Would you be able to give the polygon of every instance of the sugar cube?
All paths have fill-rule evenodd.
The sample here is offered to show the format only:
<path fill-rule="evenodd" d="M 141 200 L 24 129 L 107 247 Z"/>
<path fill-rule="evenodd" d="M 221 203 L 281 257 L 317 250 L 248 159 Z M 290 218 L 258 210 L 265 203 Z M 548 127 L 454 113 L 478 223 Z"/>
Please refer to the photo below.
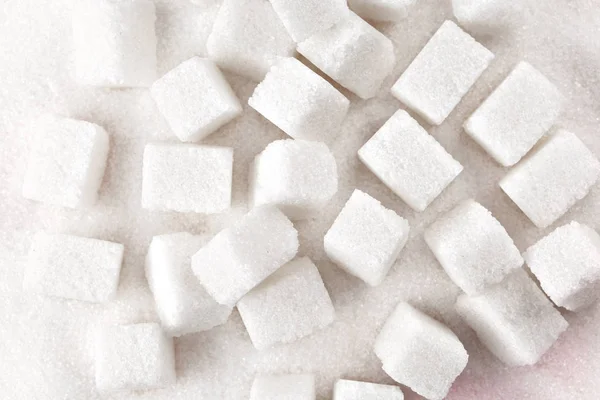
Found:
<path fill-rule="evenodd" d="M 391 90 L 392 94 L 407 106 L 419 114 L 428 122 L 435 125 L 440 125 L 454 109 L 494 58 L 493 54 L 451 21 L 445 21 L 393 86 Z"/>
<path fill-rule="evenodd" d="M 255 159 L 252 165 L 249 180 L 249 186 L 251 202 L 254 206 L 269 204 L 278 206 L 291 220 L 304 219 L 317 212 L 330 200 L 337 191 L 338 180 L 336 160 L 328 148 L 324 143 L 290 139 L 271 142 Z"/>
<path fill-rule="evenodd" d="M 165 118 L 174 133 L 181 141 L 188 142 L 197 141 L 204 138 L 235 118 L 242 114 L 242 107 L 234 92 L 217 66 L 210 60 L 197 57 L 193 57 L 177 66 L 155 82 L 151 88 L 151 94 L 159 110 Z"/>
<path fill-rule="evenodd" d="M 187 144 L 152 143 L 145 146 L 143 161 L 142 206 L 150 210 L 171 210 L 181 212 L 192 212 L 208 214 L 222 212 L 230 207 L 231 201 L 233 149 L 228 147 L 208 146 L 202 146 Z"/>
<path fill-rule="evenodd" d="M 335 313 L 331 300 L 322 280 L 318 270 L 309 258 L 303 257 L 295 259 L 283 266 L 242 298 L 237 305 L 238 310 L 251 339 L 256 349 L 264 349 L 279 343 L 290 343 L 309 335 L 333 322 Z"/>
<path fill-rule="evenodd" d="M 416 0 L 349 0 L 348 2 L 350 7 L 355 13 L 368 20 L 387 22 L 396 22 L 406 17 L 410 8 L 418 1 Z"/>
<path fill-rule="evenodd" d="M 461 342 L 449 328 L 406 303 L 401 302 L 385 323 L 375 342 L 375 352 L 383 364 L 383 370 L 398 383 L 408 386 L 418 394 L 430 400 L 441 400 L 446 396 L 452 384 L 465 367 L 468 360 L 468 355 Z"/>
<path fill-rule="evenodd" d="M 206 245 L 199 250 L 192 258 L 192 268 L 194 273 L 206 290 L 218 303 L 232 306 L 236 304 L 238 300 L 284 264 L 291 260 L 296 255 L 298 248 L 298 233 L 289 219 L 274 206 L 262 206 L 253 209 L 240 220 L 231 227 L 220 232 Z"/>
<path fill-rule="evenodd" d="M 177 233 L 154 236 L 149 247 L 145 265 L 146 276 L 155 300 L 157 312 L 164 330 L 171 336 L 180 336 L 185 334 L 209 330 L 226 322 L 233 308 L 217 303 L 200 284 L 193 274 L 191 267 L 191 257 L 208 241 L 202 236 L 196 236 L 186 232 Z"/>
<path fill-rule="evenodd" d="M 529 248 L 524 254 L 525 262 L 536 277 L 544 291 L 556 305 L 575 311 L 584 307 L 597 300 L 600 293 L 600 235 L 590 227 L 574 221 L 558 228 Z"/>
<path fill-rule="evenodd" d="M 470 297 L 466 295 L 459 296 L 456 305 L 457 311 L 466 322 L 474 329 L 482 343 L 497 357 L 506 364 L 514 366 L 532 365 L 536 363 L 545 352 L 551 347 L 558 337 L 569 326 L 566 321 L 523 269 L 518 269 L 499 284 L 492 286 L 480 295 Z"/>
<path fill-rule="evenodd" d="M 519 13 L 523 13 L 523 8 L 527 3 L 515 2 L 507 0 L 452 0 L 452 6 L 454 15 L 461 26 L 476 34 L 491 35 L 502 33 L 503 30 L 509 29 L 516 25 Z"/>
<path fill-rule="evenodd" d="M 105 130 L 100 126 L 84 121 L 65 118 L 47 116 L 42 118 L 36 126 L 37 131 L 30 154 L 22 191 L 23 196 L 29 199 L 56 205 L 72 208 L 91 206 L 96 202 L 99 190 L 104 174 L 109 148 L 109 137 Z"/>
<path fill-rule="evenodd" d="M 257 86 L 248 102 L 250 106 L 291 137 L 297 139 L 328 141 L 337 134 L 349 108 L 349 100 L 324 79 L 294 58 L 284 58 L 272 67 L 262 82 Z"/>
<path fill-rule="evenodd" d="M 360 278 L 371 286 L 377 286 L 382 282 L 408 240 L 409 228 L 408 222 L 393 211 L 386 208 L 377 200 L 356 188 L 347 202 L 324 237 L 324 248 L 327 255 L 332 261 L 349 273 Z"/>
<path fill-rule="evenodd" d="M 250 400 L 315 400 L 315 380 L 313 375 L 309 374 L 290 374 L 288 375 L 256 376 L 251 389 Z"/>
<path fill-rule="evenodd" d="M 339 379 L 335 384 L 334 389 L 333 400 L 403 400 L 404 396 L 399 386 L 378 384 L 358 381 Z"/>
<path fill-rule="evenodd" d="M 595 156 L 575 134 L 560 129 L 540 147 L 511 170 L 499 183 L 500 187 L 537 227 L 544 228 L 550 225 L 563 215 L 578 201 L 584 198 L 600 176 L 600 163 Z"/>
<path fill-rule="evenodd" d="M 140 323 L 140 324 L 109 326 L 101 328 L 97 334 L 95 344 L 95 376 L 97 389 L 102 393 L 153 389 L 165 387 L 174 384 L 176 380 L 173 340 L 165 334 L 157 323 Z"/>
<path fill-rule="evenodd" d="M 114 298 L 118 285 L 124 250 L 124 245 L 117 243 L 95 239 L 62 234 L 51 234 L 39 231 L 34 237 L 31 245 L 27 265 L 24 276 L 24 289 L 32 291 L 46 295 L 91 302 L 104 302 Z"/>
<path fill-rule="evenodd" d="M 399 110 L 392 116 L 358 152 L 358 157 L 379 179 L 405 202 L 416 211 L 422 211 L 459 175 L 463 168 L 461 164 L 457 161 L 405 111 Z"/>
<path fill-rule="evenodd" d="M 78 0 L 73 3 L 72 25 L 75 55 L 75 73 L 77 82 L 84 85 L 115 87 L 149 87 L 156 78 L 156 67 L 157 63 L 155 25 L 156 18 L 154 2 L 149 0 Z"/>
<path fill-rule="evenodd" d="M 465 292 L 469 294 L 476 294 L 482 292 L 486 287 L 499 282 L 507 275 L 523 265 L 523 259 L 518 249 L 500 222 L 484 207 L 473 200 L 468 200 L 463 202 L 437 220 L 425 230 L 424 237 L 427 244 L 451 279 Z"/>

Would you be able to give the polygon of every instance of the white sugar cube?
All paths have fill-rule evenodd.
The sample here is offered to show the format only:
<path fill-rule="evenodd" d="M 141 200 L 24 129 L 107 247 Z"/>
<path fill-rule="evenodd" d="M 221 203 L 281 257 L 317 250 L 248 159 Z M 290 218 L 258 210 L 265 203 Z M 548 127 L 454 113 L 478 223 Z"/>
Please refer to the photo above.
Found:
<path fill-rule="evenodd" d="M 336 162 L 333 155 L 324 143 L 289 139 L 271 142 L 255 159 L 251 167 L 249 186 L 251 202 L 254 206 L 269 204 L 278 206 L 288 217 L 294 220 L 304 219 L 321 210 L 337 191 L 338 179 Z"/>
<path fill-rule="evenodd" d="M 154 2 L 149 0 L 78 0 L 73 3 L 72 25 L 75 55 L 76 82 L 85 85 L 116 87 L 149 87 L 156 78 L 156 66 L 157 62 L 156 51 L 157 42 L 155 32 L 155 23 L 156 19 Z"/>
<path fill-rule="evenodd" d="M 600 176 L 600 163 L 595 156 L 576 135 L 568 131 L 560 130 L 539 148 L 511 170 L 499 183 L 500 187 L 537 227 L 544 228 L 550 225 L 563 215 L 578 201 L 584 198 Z"/>
<path fill-rule="evenodd" d="M 96 202 L 99 190 L 104 174 L 109 148 L 109 137 L 105 130 L 100 126 L 84 121 L 55 117 L 43 117 L 36 126 L 37 130 L 30 154 L 22 191 L 23 196 L 29 199 L 56 205 L 72 208 L 91 206 Z"/>
<path fill-rule="evenodd" d="M 451 279 L 465 292 L 469 294 L 476 294 L 482 292 L 486 287 L 499 282 L 506 276 L 516 269 L 522 266 L 524 261 L 513 241 L 498 220 L 484 207 L 473 200 L 468 200 L 460 204 L 437 220 L 425 230 L 424 237 L 427 244 Z"/>
<path fill-rule="evenodd" d="M 335 383 L 334 389 L 333 400 L 403 400 L 404 396 L 399 386 L 379 384 L 341 379 Z"/>
<path fill-rule="evenodd" d="M 460 25 L 469 31 L 476 34 L 487 35 L 494 35 L 500 33 L 504 30 L 517 26 L 519 12 L 523 14 L 526 3 L 507 0 L 452 0 L 452 4 L 453 12 Z"/>
<path fill-rule="evenodd" d="M 541 287 L 556 305 L 575 311 L 596 301 L 600 293 L 600 235 L 590 227 L 573 221 L 567 225 L 561 226 L 529 248 L 524 254 L 525 261 L 540 283 Z"/>
<path fill-rule="evenodd" d="M 242 298 L 237 305 L 238 310 L 254 345 L 257 349 L 264 349 L 279 343 L 290 343 L 309 335 L 333 322 L 335 315 L 335 311 L 328 293 L 324 285 L 318 270 L 309 258 L 303 257 L 294 260 L 283 266 Z"/>
<path fill-rule="evenodd" d="M 377 94 L 384 80 L 391 72 L 395 63 L 394 47 L 389 39 L 351 11 L 348 17 L 327 30 L 317 34 L 298 44 L 298 51 L 316 66 L 341 85 L 365 100 L 371 98 Z"/>
<path fill-rule="evenodd" d="M 193 57 L 177 66 L 155 82 L 151 88 L 151 93 L 158 108 L 175 134 L 181 141 L 190 142 L 201 140 L 238 116 L 242 114 L 242 107 L 235 94 L 223 75 L 213 61 L 197 57 Z"/>
<path fill-rule="evenodd" d="M 291 260 L 296 255 L 298 248 L 298 233 L 289 219 L 274 206 L 261 206 L 253 209 L 234 225 L 220 232 L 205 246 L 200 249 L 192 258 L 192 268 L 194 273 L 209 294 L 219 303 L 232 306 L 236 304 L 238 300 L 284 264 Z"/>
<path fill-rule="evenodd" d="M 393 211 L 386 208 L 377 200 L 365 193 L 357 189 L 353 193 L 324 237 L 324 248 L 328 257 L 341 268 L 372 286 L 379 285 L 384 279 L 408 240 L 409 228 L 408 222 Z"/>
<path fill-rule="evenodd" d="M 446 20 L 401 76 L 391 89 L 392 94 L 406 105 L 419 114 L 428 122 L 435 125 L 441 124 L 454 109 L 494 58 L 494 55 L 451 21 Z"/>
<path fill-rule="evenodd" d="M 405 202 L 416 211 L 422 211 L 459 175 L 463 168 L 461 164 L 457 161 L 405 111 L 399 110 L 392 116 L 358 152 L 358 157 L 378 178 Z"/>
<path fill-rule="evenodd" d="M 307 374 L 290 374 L 288 375 L 257 376 L 254 381 L 251 389 L 250 400 L 315 400 L 315 380 L 313 375 Z"/>
<path fill-rule="evenodd" d="M 231 201 L 233 149 L 226 147 L 162 143 L 152 143 L 145 146 L 143 161 L 142 206 L 147 209 L 154 210 L 169 210 L 181 212 L 192 212 L 208 214 L 222 212 L 230 207 Z"/>
<path fill-rule="evenodd" d="M 95 345 L 95 375 L 97 389 L 103 393 L 122 391 L 144 390 L 162 388 L 174 384 L 176 380 L 173 340 L 165 334 L 157 323 L 141 323 L 139 324 L 102 327 L 97 334 Z"/>
<path fill-rule="evenodd" d="M 396 22 L 406 17 L 410 8 L 418 1 L 416 0 L 349 0 L 348 2 L 350 7 L 355 13 L 368 20 L 388 22 Z"/>
<path fill-rule="evenodd" d="M 292 57 L 295 52 L 295 43 L 291 38 L 273 8 L 270 2 L 266 0 L 224 0 L 218 13 L 206 45 L 209 57 L 217 63 L 221 68 L 249 78 L 255 81 L 261 81 L 271 67 L 282 57 Z"/>
<path fill-rule="evenodd" d="M 467 323 L 473 328 L 484 345 L 503 362 L 509 365 L 518 366 L 535 364 L 546 351 L 551 347 L 558 337 L 569 326 L 566 321 L 523 269 L 518 269 L 499 284 L 491 287 L 480 295 L 471 297 L 463 295 L 458 298 L 456 305 L 457 311 Z"/>
<path fill-rule="evenodd" d="M 397 382 L 407 386 L 420 395 L 430 400 L 441 400 L 446 396 L 452 384 L 465 367 L 468 360 L 468 355 L 461 342 L 449 328 L 406 303 L 401 302 L 384 325 L 375 342 L 375 352 L 383 364 L 383 370 Z"/>
<path fill-rule="evenodd" d="M 286 58 L 281 60 L 270 69 L 265 78 L 255 89 L 252 97 L 248 100 L 248 104 L 276 126 L 293 138 L 300 139 L 322 141 L 328 141 L 338 134 L 341 125 L 349 108 L 349 100 L 324 79 L 297 60 L 292 58 Z"/>
<path fill-rule="evenodd" d="M 217 303 L 200 284 L 194 275 L 191 268 L 191 258 L 207 241 L 205 237 L 192 235 L 186 232 L 154 236 L 149 247 L 145 265 L 146 277 L 155 300 L 157 312 L 164 330 L 171 336 L 180 336 L 185 334 L 209 330 L 226 322 L 233 308 Z"/>
<path fill-rule="evenodd" d="M 38 232 L 33 239 L 24 276 L 24 289 L 32 291 L 46 295 L 91 302 L 104 302 L 114 298 L 118 285 L 124 250 L 124 245 L 117 243 L 95 239 L 62 234 L 50 234 L 43 232 Z"/>

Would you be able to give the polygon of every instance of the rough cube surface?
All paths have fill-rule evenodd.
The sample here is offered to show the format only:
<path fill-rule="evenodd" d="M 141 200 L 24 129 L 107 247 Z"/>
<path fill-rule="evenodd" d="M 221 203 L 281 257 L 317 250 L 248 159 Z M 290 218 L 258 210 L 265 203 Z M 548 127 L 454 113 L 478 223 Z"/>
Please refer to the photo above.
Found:
<path fill-rule="evenodd" d="M 254 381 L 251 389 L 250 400 L 315 400 L 315 380 L 313 375 L 307 374 L 290 374 L 288 375 L 257 376 Z"/>
<path fill-rule="evenodd" d="M 454 15 L 461 26 L 474 34 L 489 35 L 497 35 L 508 29 L 516 27 L 520 21 L 518 15 L 524 12 L 525 3 L 506 0 L 452 0 L 452 6 Z"/>
<path fill-rule="evenodd" d="M 351 9 L 357 14 L 364 18 L 369 20 L 389 22 L 396 22 L 406 17 L 410 8 L 418 1 L 416 0 L 349 0 L 348 3 Z"/>
<path fill-rule="evenodd" d="M 334 389 L 333 400 L 403 400 L 404 397 L 400 387 L 391 385 L 387 385 L 364 382 L 340 379 L 335 384 Z"/>

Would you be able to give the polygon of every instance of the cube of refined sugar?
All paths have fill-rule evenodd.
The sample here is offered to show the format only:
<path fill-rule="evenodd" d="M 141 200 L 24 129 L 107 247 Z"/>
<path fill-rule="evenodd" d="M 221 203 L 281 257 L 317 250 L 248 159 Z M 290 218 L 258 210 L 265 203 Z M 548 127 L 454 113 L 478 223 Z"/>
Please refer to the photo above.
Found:
<path fill-rule="evenodd" d="M 155 323 L 139 323 L 141 324 L 109 326 L 103 327 L 97 334 L 95 344 L 95 376 L 97 389 L 103 393 L 122 391 L 145 390 L 165 387 L 175 383 L 176 379 L 173 340 L 164 333 L 159 325 Z"/>
<path fill-rule="evenodd" d="M 93 302 L 104 302 L 113 298 L 117 291 L 124 250 L 124 245 L 117 243 L 95 239 L 62 234 L 51 234 L 43 232 L 38 232 L 33 239 L 24 276 L 24 289 L 50 296 Z"/>
<path fill-rule="evenodd" d="M 252 166 L 249 180 L 251 203 L 255 206 L 268 204 L 278 206 L 287 216 L 293 220 L 303 219 L 320 210 L 333 196 L 337 191 L 338 179 L 336 162 L 333 155 L 324 143 L 290 139 L 271 142 L 255 159 Z"/>
<path fill-rule="evenodd" d="M 294 58 L 284 58 L 272 67 L 262 82 L 257 86 L 248 102 L 250 106 L 291 137 L 297 139 L 328 141 L 338 134 L 341 125 L 349 108 L 349 100 L 324 79 Z"/>
<path fill-rule="evenodd" d="M 538 71 L 528 63 L 521 62 L 471 116 L 464 125 L 465 131 L 497 161 L 504 166 L 511 166 L 518 162 L 552 126 L 560 113 L 563 101 L 563 97 L 556 87 Z"/>
<path fill-rule="evenodd" d="M 219 303 L 231 306 L 235 305 L 238 300 L 283 265 L 295 257 L 298 249 L 298 233 L 289 219 L 274 206 L 262 206 L 253 209 L 234 225 L 220 232 L 206 245 L 199 250 L 192 258 L 192 266 L 193 272 L 210 295 Z"/>
<path fill-rule="evenodd" d="M 279 343 L 290 343 L 309 335 L 333 322 L 335 315 L 335 311 L 328 293 L 324 285 L 318 270 L 309 258 L 303 257 L 289 262 L 266 279 L 242 298 L 237 305 L 238 310 L 251 339 L 256 349 L 264 349 Z"/>
<path fill-rule="evenodd" d="M 154 210 L 169 210 L 181 212 L 216 213 L 226 210 L 230 207 L 231 201 L 233 149 L 228 147 L 208 146 L 202 146 L 187 144 L 152 143 L 145 146 L 143 161 L 142 206 L 147 209 Z"/>
<path fill-rule="evenodd" d="M 543 290 L 556 305 L 575 311 L 590 304 L 598 299 L 600 292 L 600 235 L 590 227 L 574 221 L 566 225 L 561 226 L 529 248 L 524 254 L 525 261 L 540 283 Z"/>
<path fill-rule="evenodd" d="M 209 57 L 217 63 L 221 68 L 249 78 L 255 81 L 261 81 L 271 67 L 282 57 L 294 57 L 296 44 L 290 36 L 275 12 L 270 2 L 266 0 L 224 0 L 218 13 L 206 45 Z"/>
<path fill-rule="evenodd" d="M 324 248 L 328 257 L 341 268 L 372 286 L 379 285 L 384 279 L 408 240 L 409 228 L 408 222 L 393 211 L 386 208 L 377 200 L 356 188 L 347 202 L 324 237 Z"/>
<path fill-rule="evenodd" d="M 377 94 L 384 80 L 392 71 L 395 61 L 394 49 L 391 41 L 381 33 L 351 11 L 348 17 L 327 30 L 317 34 L 298 44 L 298 51 L 310 61 L 334 80 L 363 99 L 372 98 Z"/>
<path fill-rule="evenodd" d="M 499 183 L 500 187 L 537 227 L 544 228 L 550 225 L 563 215 L 578 201 L 584 198 L 600 176 L 600 163 L 595 156 L 576 135 L 568 131 L 560 130 L 539 148 L 511 170 Z"/>
<path fill-rule="evenodd" d="M 313 375 L 309 374 L 290 374 L 288 375 L 256 376 L 251 389 L 250 400 L 315 400 L 315 380 Z"/>
<path fill-rule="evenodd" d="M 75 72 L 77 82 L 84 85 L 115 87 L 149 87 L 156 78 L 156 45 L 155 24 L 156 18 L 154 2 L 149 0 L 79 0 L 73 3 L 72 25 L 75 54 Z"/>
<path fill-rule="evenodd" d="M 463 202 L 437 220 L 425 230 L 424 237 L 427 244 L 451 279 L 465 292 L 469 294 L 476 294 L 482 292 L 486 287 L 499 282 L 506 276 L 516 269 L 521 267 L 524 261 L 518 249 L 500 222 L 484 207 L 473 200 Z"/>
<path fill-rule="evenodd" d="M 452 0 L 453 13 L 460 25 L 469 31 L 476 34 L 489 35 L 500 33 L 504 30 L 511 28 L 516 25 L 518 18 L 518 14 L 523 12 L 524 3 L 505 0 Z"/>
<path fill-rule="evenodd" d="M 157 312 L 164 330 L 171 336 L 180 336 L 185 334 L 209 330 L 226 322 L 233 308 L 217 303 L 200 284 L 194 275 L 191 268 L 191 258 L 207 241 L 205 237 L 192 235 L 186 232 L 179 233 L 167 234 L 153 237 L 147 254 L 145 266 L 146 277 L 155 300 Z"/>
<path fill-rule="evenodd" d="M 401 76 L 391 89 L 392 94 L 407 106 L 419 114 L 428 122 L 435 125 L 441 124 L 454 109 L 494 58 L 494 55 L 451 21 L 446 20 Z"/>
<path fill-rule="evenodd" d="M 109 148 L 109 137 L 105 130 L 100 126 L 84 121 L 54 117 L 47 117 L 40 120 L 30 154 L 22 191 L 23 196 L 29 199 L 70 208 L 75 208 L 93 205 L 97 199 L 98 193 L 104 174 Z"/>
<path fill-rule="evenodd" d="M 456 305 L 457 311 L 467 323 L 474 329 L 482 343 L 497 357 L 506 364 L 515 366 L 534 365 L 546 351 L 551 347 L 558 337 L 569 326 L 566 321 L 523 269 L 518 269 L 499 284 L 492 286 L 479 295 L 471 297 L 463 295 L 458 298 Z"/>
<path fill-rule="evenodd" d="M 197 57 L 193 57 L 177 66 L 155 82 L 151 88 L 151 93 L 160 111 L 177 137 L 182 141 L 187 142 L 197 141 L 204 138 L 235 118 L 242 114 L 242 107 L 238 99 L 225 78 L 213 61 Z"/>
<path fill-rule="evenodd" d="M 417 211 L 423 211 L 460 173 L 463 169 L 462 165 L 457 161 L 405 111 L 399 110 L 392 116 L 358 152 L 359 159 L 389 188 L 411 207 Z"/>
<path fill-rule="evenodd" d="M 358 381 L 339 379 L 335 384 L 334 389 L 333 400 L 403 400 L 404 396 L 402 390 L 398 386 L 378 384 Z"/>
<path fill-rule="evenodd" d="M 384 371 L 397 382 L 407 386 L 420 395 L 430 400 L 440 400 L 446 396 L 452 384 L 465 367 L 468 360 L 468 355 L 462 344 L 455 334 L 446 326 L 402 301 L 385 323 L 375 342 L 375 353 L 382 362 Z"/>
<path fill-rule="evenodd" d="M 410 8 L 418 1 L 416 0 L 349 0 L 348 2 L 350 7 L 355 13 L 368 20 L 388 22 L 396 22 L 406 17 Z"/>

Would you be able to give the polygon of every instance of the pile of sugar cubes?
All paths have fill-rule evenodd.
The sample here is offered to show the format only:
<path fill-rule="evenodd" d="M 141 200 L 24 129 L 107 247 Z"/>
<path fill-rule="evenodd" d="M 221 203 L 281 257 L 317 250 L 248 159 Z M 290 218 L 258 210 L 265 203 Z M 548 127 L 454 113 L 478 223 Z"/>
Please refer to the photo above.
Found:
<path fill-rule="evenodd" d="M 223 0 L 207 43 L 208 58 L 192 57 L 160 77 L 157 73 L 156 7 L 151 0 L 89 0 L 75 2 L 72 17 L 76 80 L 79 85 L 112 88 L 146 88 L 173 133 L 173 140 L 146 144 L 143 155 L 140 207 L 151 211 L 208 214 L 227 213 L 231 208 L 236 148 L 202 144 L 203 140 L 242 115 L 244 108 L 222 71 L 241 75 L 257 84 L 247 104 L 290 138 L 274 140 L 255 156 L 248 169 L 247 213 L 213 236 L 170 231 L 153 237 L 147 248 L 145 274 L 159 320 L 133 324 L 106 324 L 94 333 L 95 380 L 98 392 L 150 390 L 178 384 L 173 338 L 209 330 L 226 323 L 235 307 L 255 348 L 261 351 L 303 339 L 336 323 L 336 311 L 316 261 L 302 254 L 302 238 L 294 225 L 315 219 L 338 196 L 339 164 L 331 145 L 345 139 L 341 127 L 352 101 L 363 101 L 388 92 L 398 100 L 398 110 L 360 146 L 355 157 L 417 215 L 439 198 L 465 168 L 426 129 L 444 122 L 494 60 L 494 54 L 453 21 L 445 20 L 392 86 L 383 87 L 397 65 L 393 42 L 371 24 L 375 21 L 398 24 L 420 4 L 413 0 Z M 566 100 L 555 85 L 531 64 L 521 61 L 464 122 L 464 132 L 507 171 L 498 187 L 536 227 L 553 229 L 529 249 L 519 249 L 495 215 L 473 198 L 449 205 L 425 229 L 422 239 L 411 236 L 410 222 L 364 190 L 356 189 L 345 197 L 335 219 L 319 239 L 328 260 L 374 289 L 382 284 L 409 241 L 423 239 L 440 266 L 461 291 L 454 308 L 487 349 L 509 367 L 536 364 L 569 326 L 557 307 L 576 312 L 595 302 L 600 295 L 600 234 L 577 220 L 553 225 L 590 191 L 600 177 L 600 162 L 575 133 L 554 127 Z M 408 302 L 399 302 L 382 326 L 371 350 L 388 376 L 399 385 L 350 380 L 340 376 L 333 389 L 333 400 L 402 400 L 407 389 L 431 400 L 443 399 L 470 359 L 464 344 L 448 326 Z M 74 209 L 94 208 L 108 161 L 111 132 L 98 124 L 57 115 L 41 115 L 21 191 L 26 199 Z M 32 240 L 23 286 L 25 291 L 86 302 L 107 303 L 116 297 L 125 249 L 122 244 L 63 232 L 38 232 Z M 248 395 L 251 400 L 315 400 L 317 370 L 256 376 Z M 496 27 L 485 22 L 503 16 L 502 2 L 453 0 L 457 21 L 470 31 L 496 32 Z"/>

